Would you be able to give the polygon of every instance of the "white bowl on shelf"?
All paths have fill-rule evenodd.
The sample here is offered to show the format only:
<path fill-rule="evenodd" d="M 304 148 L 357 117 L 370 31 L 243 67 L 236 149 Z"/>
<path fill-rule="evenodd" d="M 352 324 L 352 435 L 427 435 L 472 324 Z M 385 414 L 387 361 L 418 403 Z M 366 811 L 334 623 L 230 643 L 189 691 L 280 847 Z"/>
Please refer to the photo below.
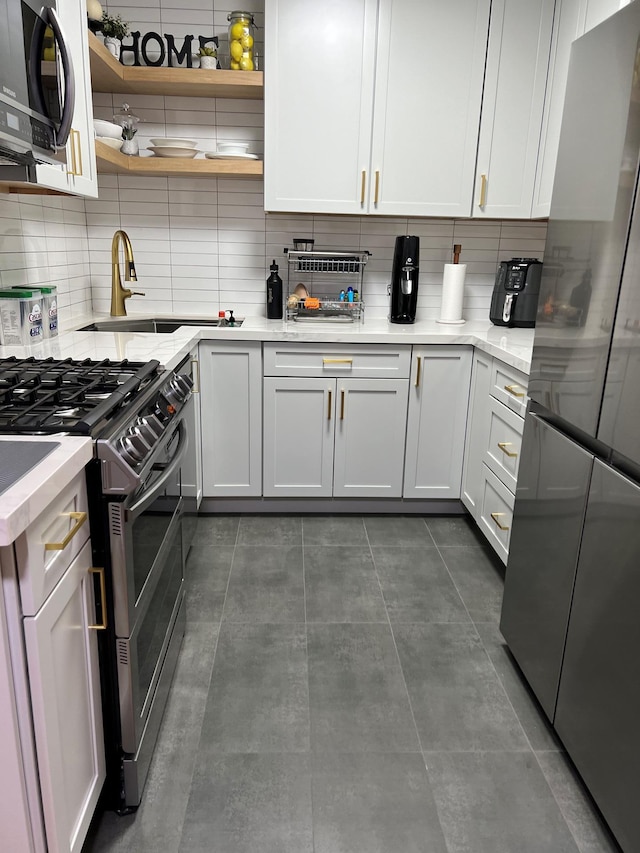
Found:
<path fill-rule="evenodd" d="M 97 138 L 109 138 L 118 140 L 122 140 L 122 128 L 121 126 L 109 121 L 98 119 L 94 119 L 93 123 L 95 132 Z"/>
<path fill-rule="evenodd" d="M 124 140 L 122 139 L 116 139 L 108 137 L 101 137 L 97 136 L 96 140 L 101 142 L 116 150 L 120 150 L 123 144 Z"/>
<path fill-rule="evenodd" d="M 170 158 L 183 158 L 192 159 L 200 152 L 198 150 L 191 148 L 184 148 L 169 146 L 149 146 L 149 150 L 151 150 L 155 156 Z"/>
<path fill-rule="evenodd" d="M 150 140 L 152 147 L 163 148 L 172 148 L 191 149 L 195 149 L 197 142 L 193 140 L 182 139 L 178 138 L 153 138 Z"/>
<path fill-rule="evenodd" d="M 248 155 L 249 143 L 237 142 L 218 142 L 216 148 L 217 153 L 224 155 Z"/>

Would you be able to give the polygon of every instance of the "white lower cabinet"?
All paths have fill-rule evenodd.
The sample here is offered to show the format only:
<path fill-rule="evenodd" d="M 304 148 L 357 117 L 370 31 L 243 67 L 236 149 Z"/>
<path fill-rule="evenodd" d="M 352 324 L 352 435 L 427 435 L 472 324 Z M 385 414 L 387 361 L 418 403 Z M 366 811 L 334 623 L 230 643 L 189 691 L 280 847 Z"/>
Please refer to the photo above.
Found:
<path fill-rule="evenodd" d="M 485 464 L 483 470 L 483 485 L 479 516 L 477 520 L 480 528 L 502 561 L 506 564 L 507 562 L 515 498 L 513 494 L 503 483 Z"/>
<path fill-rule="evenodd" d="M 483 459 L 488 444 L 490 389 L 493 359 L 477 349 L 473 357 L 473 362 L 467 426 L 465 442 L 462 494 L 462 502 L 476 521 L 480 510 L 483 485 Z"/>
<path fill-rule="evenodd" d="M 335 380 L 318 378 L 264 377 L 264 479 L 263 492 L 265 496 L 288 496 L 331 497 L 333 487 L 333 461 Z"/>
<path fill-rule="evenodd" d="M 401 497 L 408 380 L 303 377 L 264 377 L 264 496 L 349 497 Z"/>
<path fill-rule="evenodd" d="M 226 497 L 237 496 L 256 497 L 262 495 L 262 352 L 260 342 L 226 341 L 222 342 L 201 342 L 199 353 L 200 386 L 202 395 L 201 414 L 203 487 L 204 497 Z"/>
<path fill-rule="evenodd" d="M 503 562 L 507 563 L 511 521 L 520 455 L 520 448 L 526 410 L 528 378 L 521 372 L 477 350 L 474 355 L 470 402 L 465 449 L 462 501 Z"/>
<path fill-rule="evenodd" d="M 430 346 L 421 348 L 414 347 L 412 361 L 412 381 L 410 386 L 407 427 L 407 442 L 404 473 L 404 498 L 459 499 L 460 495 L 472 359 L 472 347 Z"/>
<path fill-rule="evenodd" d="M 91 573 L 91 544 L 87 542 L 37 614 L 23 620 L 36 749 L 48 853 L 80 853 L 105 777 L 105 768 L 97 645 L 94 606 L 93 577 Z"/>

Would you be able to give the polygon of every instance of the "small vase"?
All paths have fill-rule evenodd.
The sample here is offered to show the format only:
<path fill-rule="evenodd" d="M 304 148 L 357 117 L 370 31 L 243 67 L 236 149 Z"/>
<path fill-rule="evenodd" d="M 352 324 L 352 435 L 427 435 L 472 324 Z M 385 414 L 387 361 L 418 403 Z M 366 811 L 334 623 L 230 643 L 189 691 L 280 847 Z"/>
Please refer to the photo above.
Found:
<path fill-rule="evenodd" d="M 113 37 L 106 36 L 104 40 L 105 46 L 114 57 L 118 60 L 120 59 L 121 44 L 120 40 Z"/>
<path fill-rule="evenodd" d="M 216 57 L 210 56 L 200 56 L 200 68 L 209 70 L 217 68 L 217 61 Z"/>
<path fill-rule="evenodd" d="M 122 154 L 125 154 L 130 156 L 134 156 L 139 154 L 139 146 L 138 141 L 135 137 L 131 139 L 124 139 L 120 150 Z"/>

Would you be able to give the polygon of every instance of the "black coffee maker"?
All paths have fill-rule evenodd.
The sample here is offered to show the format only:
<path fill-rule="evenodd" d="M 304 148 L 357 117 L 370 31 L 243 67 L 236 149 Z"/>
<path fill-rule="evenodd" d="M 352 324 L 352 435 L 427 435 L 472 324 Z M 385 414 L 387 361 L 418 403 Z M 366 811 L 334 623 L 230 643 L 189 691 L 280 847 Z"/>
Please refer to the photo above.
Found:
<path fill-rule="evenodd" d="M 411 324 L 415 322 L 417 305 L 419 265 L 419 236 L 397 236 L 395 244 L 391 285 L 390 322 L 401 324 Z"/>

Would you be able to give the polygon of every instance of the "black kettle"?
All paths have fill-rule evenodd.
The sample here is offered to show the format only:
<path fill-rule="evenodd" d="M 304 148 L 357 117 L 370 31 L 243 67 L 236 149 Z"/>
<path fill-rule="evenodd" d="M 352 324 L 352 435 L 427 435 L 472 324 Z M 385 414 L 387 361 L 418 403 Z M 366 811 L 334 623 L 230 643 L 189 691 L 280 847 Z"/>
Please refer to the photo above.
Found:
<path fill-rule="evenodd" d="M 391 297 L 390 306 L 390 323 L 411 324 L 415 322 L 417 306 L 419 266 L 419 236 L 397 236 L 395 245 L 390 292 Z"/>

